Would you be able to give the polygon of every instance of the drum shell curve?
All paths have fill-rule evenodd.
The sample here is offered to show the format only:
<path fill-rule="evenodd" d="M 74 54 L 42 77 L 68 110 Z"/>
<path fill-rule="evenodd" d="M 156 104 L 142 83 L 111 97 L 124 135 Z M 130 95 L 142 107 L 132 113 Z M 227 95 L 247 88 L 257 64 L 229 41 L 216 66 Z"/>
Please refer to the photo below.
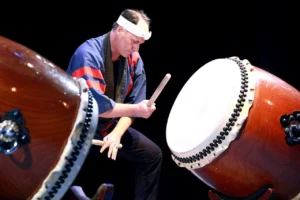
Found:
<path fill-rule="evenodd" d="M 238 198 L 244 198 L 254 193 L 265 185 L 272 185 L 275 190 L 278 197 L 285 199 L 293 199 L 300 191 L 299 183 L 300 181 L 300 173 L 298 173 L 300 166 L 300 160 L 296 158 L 300 151 L 300 145 L 290 146 L 286 143 L 284 130 L 281 126 L 280 121 L 280 117 L 285 114 L 293 113 L 295 111 L 300 110 L 300 95 L 299 91 L 278 77 L 258 67 L 255 67 L 257 78 L 255 96 L 253 104 L 249 111 L 247 119 L 240 131 L 238 138 L 232 141 L 228 149 L 210 163 L 203 167 L 191 170 L 194 174 L 205 183 L 212 188 L 227 196 Z"/>
<path fill-rule="evenodd" d="M 60 158 L 63 150 L 73 128 L 77 115 L 80 102 L 80 90 L 79 86 L 75 80 L 54 64 L 37 53 L 24 46 L 0 36 L 0 114 L 16 109 L 19 109 L 25 121 L 25 125 L 28 130 L 31 140 L 29 144 L 16 150 L 12 155 L 0 154 L 0 195 L 1 199 L 25 199 L 36 193 L 50 172 L 55 166 Z"/>

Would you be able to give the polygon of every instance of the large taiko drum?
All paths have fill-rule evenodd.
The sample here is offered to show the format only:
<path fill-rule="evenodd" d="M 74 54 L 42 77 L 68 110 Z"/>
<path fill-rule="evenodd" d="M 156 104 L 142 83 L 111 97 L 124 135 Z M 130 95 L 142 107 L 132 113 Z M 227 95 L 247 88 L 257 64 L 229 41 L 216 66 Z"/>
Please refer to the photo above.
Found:
<path fill-rule="evenodd" d="M 263 190 L 272 189 L 274 199 L 300 199 L 296 196 L 300 193 L 300 147 L 299 143 L 300 139 L 300 95 L 299 91 L 281 79 L 262 69 L 252 65 L 246 60 L 241 60 L 237 57 L 217 59 L 207 63 L 195 72 L 185 84 L 179 93 L 170 112 L 167 123 L 166 134 L 167 143 L 171 151 L 173 159 L 178 166 L 185 168 L 207 185 L 218 194 L 229 199 L 244 199 L 248 198 L 259 199 L 259 194 L 263 194 Z"/>
<path fill-rule="evenodd" d="M 4 37 L 0 37 L 0 111 L 1 115 L 0 126 L 0 199 L 11 200 L 40 199 L 61 199 L 69 188 L 84 162 L 90 147 L 96 129 L 98 116 L 98 107 L 84 80 L 75 80 L 51 62 L 32 50 Z"/>

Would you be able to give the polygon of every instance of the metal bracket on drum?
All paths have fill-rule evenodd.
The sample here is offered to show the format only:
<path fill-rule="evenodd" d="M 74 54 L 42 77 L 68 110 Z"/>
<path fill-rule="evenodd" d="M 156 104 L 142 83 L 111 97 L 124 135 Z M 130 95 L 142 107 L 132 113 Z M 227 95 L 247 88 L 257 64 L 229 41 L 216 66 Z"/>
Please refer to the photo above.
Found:
<path fill-rule="evenodd" d="M 29 143 L 30 143 L 30 137 L 28 131 L 28 130 L 25 126 L 25 122 L 20 110 L 18 109 L 17 109 L 5 112 L 4 116 L 0 118 L 0 153 L 5 154 L 7 155 L 12 154 L 20 147 Z"/>
<path fill-rule="evenodd" d="M 300 143 L 300 111 L 294 111 L 294 112 L 289 114 L 285 114 L 280 117 L 280 122 L 282 127 L 284 128 L 285 136 L 286 143 L 290 146 L 292 146 Z"/>

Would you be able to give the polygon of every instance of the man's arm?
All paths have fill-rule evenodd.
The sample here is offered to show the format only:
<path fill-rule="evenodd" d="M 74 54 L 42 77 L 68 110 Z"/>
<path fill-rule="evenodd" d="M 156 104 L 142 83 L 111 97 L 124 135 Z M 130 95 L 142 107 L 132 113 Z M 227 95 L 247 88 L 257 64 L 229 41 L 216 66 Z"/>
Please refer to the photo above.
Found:
<path fill-rule="evenodd" d="M 119 135 L 121 138 L 123 135 L 126 131 L 132 124 L 134 122 L 135 118 L 127 117 L 121 117 L 112 132 L 114 132 L 114 133 Z"/>
<path fill-rule="evenodd" d="M 116 103 L 113 108 L 99 115 L 99 117 L 106 118 L 113 118 L 129 116 L 135 116 L 138 112 L 138 105 L 130 104 L 126 104 Z"/>

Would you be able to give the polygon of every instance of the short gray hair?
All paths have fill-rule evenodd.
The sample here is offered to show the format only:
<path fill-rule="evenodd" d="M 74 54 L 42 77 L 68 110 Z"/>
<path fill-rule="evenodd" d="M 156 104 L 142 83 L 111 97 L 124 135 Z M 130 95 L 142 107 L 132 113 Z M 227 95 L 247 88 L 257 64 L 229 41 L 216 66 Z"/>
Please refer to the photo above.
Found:
<path fill-rule="evenodd" d="M 134 24 L 137 24 L 141 18 L 142 19 L 150 26 L 151 20 L 143 10 L 129 9 L 124 9 L 126 10 L 122 11 L 121 15 L 126 19 Z M 115 23 L 114 21 L 112 28 L 114 30 L 119 26 L 116 21 Z"/>

